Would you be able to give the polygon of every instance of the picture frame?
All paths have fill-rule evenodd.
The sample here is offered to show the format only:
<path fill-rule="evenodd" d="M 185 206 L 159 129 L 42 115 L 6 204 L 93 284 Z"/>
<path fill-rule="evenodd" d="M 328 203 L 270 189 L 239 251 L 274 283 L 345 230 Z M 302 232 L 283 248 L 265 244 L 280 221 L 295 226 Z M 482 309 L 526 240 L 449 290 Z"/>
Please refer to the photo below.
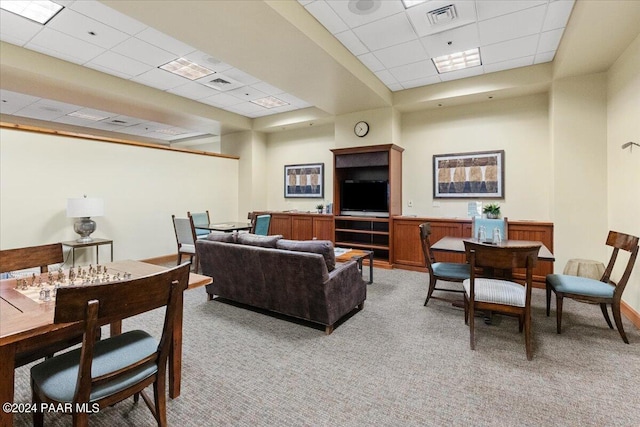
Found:
<path fill-rule="evenodd" d="M 309 163 L 311 164 L 284 165 L 284 198 L 324 198 L 324 163 Z"/>
<path fill-rule="evenodd" d="M 505 194 L 504 187 L 504 169 L 505 154 L 504 150 L 433 155 L 433 199 L 440 198 L 457 199 L 480 198 L 503 199 Z"/>

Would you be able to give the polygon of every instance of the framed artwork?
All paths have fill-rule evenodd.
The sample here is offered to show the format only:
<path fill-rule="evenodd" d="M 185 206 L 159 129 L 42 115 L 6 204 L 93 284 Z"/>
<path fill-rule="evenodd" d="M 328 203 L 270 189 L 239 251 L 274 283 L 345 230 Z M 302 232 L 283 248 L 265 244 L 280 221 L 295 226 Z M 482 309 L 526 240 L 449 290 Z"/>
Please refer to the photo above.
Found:
<path fill-rule="evenodd" d="M 324 198 L 324 163 L 317 163 L 315 164 L 285 165 L 284 170 L 284 194 L 285 198 Z"/>
<path fill-rule="evenodd" d="M 490 198 L 497 199 L 504 198 L 504 150 L 496 151 L 433 155 L 433 198 Z"/>

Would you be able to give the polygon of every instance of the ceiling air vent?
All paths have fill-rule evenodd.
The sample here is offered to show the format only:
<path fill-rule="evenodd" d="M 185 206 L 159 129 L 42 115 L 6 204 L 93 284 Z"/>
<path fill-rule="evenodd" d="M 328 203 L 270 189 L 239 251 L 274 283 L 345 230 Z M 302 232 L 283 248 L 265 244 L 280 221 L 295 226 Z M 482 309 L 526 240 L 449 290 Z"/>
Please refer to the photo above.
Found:
<path fill-rule="evenodd" d="M 128 125 L 128 123 L 127 122 L 122 120 L 115 119 L 108 122 L 108 123 L 116 125 L 123 126 Z"/>
<path fill-rule="evenodd" d="M 439 25 L 448 23 L 454 21 L 457 17 L 457 13 L 455 7 L 452 3 L 451 5 L 446 6 L 436 9 L 430 11 L 426 14 L 429 21 L 431 25 Z"/>

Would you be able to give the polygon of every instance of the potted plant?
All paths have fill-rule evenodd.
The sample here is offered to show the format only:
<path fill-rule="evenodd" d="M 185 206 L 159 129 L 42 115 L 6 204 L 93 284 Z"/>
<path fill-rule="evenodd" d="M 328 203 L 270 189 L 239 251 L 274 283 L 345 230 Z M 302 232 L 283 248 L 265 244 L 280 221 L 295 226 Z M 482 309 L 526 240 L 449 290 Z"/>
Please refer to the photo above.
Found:
<path fill-rule="evenodd" d="M 500 205 L 496 203 L 489 203 L 491 204 L 484 205 L 483 208 L 483 213 L 485 213 L 487 218 L 491 219 L 495 219 L 500 217 Z"/>
<path fill-rule="evenodd" d="M 323 204 L 319 204 L 316 206 L 317 212 L 317 213 L 321 214 L 323 211 L 324 206 Z"/>

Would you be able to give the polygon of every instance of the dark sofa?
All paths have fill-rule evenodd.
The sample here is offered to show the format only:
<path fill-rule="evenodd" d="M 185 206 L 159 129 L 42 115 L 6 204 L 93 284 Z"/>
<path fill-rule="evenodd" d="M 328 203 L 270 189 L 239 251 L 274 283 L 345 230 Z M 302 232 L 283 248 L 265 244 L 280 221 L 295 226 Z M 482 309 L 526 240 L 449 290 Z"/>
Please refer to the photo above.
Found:
<path fill-rule="evenodd" d="M 362 309 L 366 298 L 366 286 L 354 260 L 335 267 L 333 248 L 331 241 L 295 241 L 284 239 L 279 236 L 258 236 L 248 233 L 228 234 L 213 234 L 196 242 L 196 249 L 203 274 L 213 277 L 213 283 L 205 286 L 210 299 L 218 297 L 325 325 L 325 334 L 330 334 L 338 320 L 355 309 Z"/>

